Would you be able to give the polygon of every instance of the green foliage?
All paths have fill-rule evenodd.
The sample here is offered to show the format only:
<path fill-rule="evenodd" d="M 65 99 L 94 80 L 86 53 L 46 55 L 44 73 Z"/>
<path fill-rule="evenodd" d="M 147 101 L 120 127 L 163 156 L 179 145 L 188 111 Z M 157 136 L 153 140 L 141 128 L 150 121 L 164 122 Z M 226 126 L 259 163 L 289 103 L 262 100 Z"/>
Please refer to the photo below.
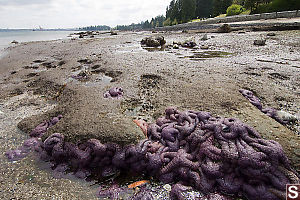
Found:
<path fill-rule="evenodd" d="M 248 10 L 243 9 L 245 10 L 239 15 L 248 15 L 252 12 L 248 9 Z"/>
<path fill-rule="evenodd" d="M 178 23 L 176 19 L 173 20 L 173 21 L 169 18 L 168 18 L 163 22 L 163 26 L 168 26 L 177 25 Z"/>
<path fill-rule="evenodd" d="M 150 22 L 148 20 L 144 22 L 139 23 L 137 24 L 133 23 L 130 25 L 117 25 L 116 29 L 119 30 L 133 30 L 144 29 L 148 29 L 158 27 L 162 27 L 165 20 L 165 17 L 163 15 L 159 15 L 154 18 L 152 18 Z"/>
<path fill-rule="evenodd" d="M 207 18 L 212 16 L 213 8 L 213 1 L 211 0 L 196 0 L 196 7 L 195 16 L 198 18 Z"/>
<path fill-rule="evenodd" d="M 256 9 L 258 5 L 258 1 L 260 0 L 246 0 L 245 2 L 245 6 L 244 4 L 245 8 L 252 10 L 251 11 L 251 12 L 255 9 Z"/>
<path fill-rule="evenodd" d="M 244 5 L 246 0 L 233 0 L 232 4 L 237 4 L 243 6 Z"/>
<path fill-rule="evenodd" d="M 262 13 L 266 13 L 273 12 L 272 3 L 268 4 L 262 4 L 257 6 L 251 13 L 252 14 Z"/>
<path fill-rule="evenodd" d="M 233 0 L 213 0 L 213 14 L 214 16 L 218 16 L 218 15 L 226 13 L 227 9 L 232 3 Z"/>
<path fill-rule="evenodd" d="M 107 30 L 111 30 L 111 27 L 104 25 L 99 25 L 97 26 L 91 26 L 87 27 L 79 28 L 79 30 L 90 31 L 100 31 Z"/>
<path fill-rule="evenodd" d="M 173 22 L 176 18 L 176 23 L 178 22 L 182 23 L 183 22 L 187 22 L 195 17 L 196 5 L 196 0 L 172 0 L 167 8 L 166 13 L 166 18 L 171 18 L 169 19 Z"/>
<path fill-rule="evenodd" d="M 181 4 L 182 8 L 181 6 L 181 21 L 185 23 L 186 22 L 187 22 L 195 17 L 196 5 L 196 0 L 180 0 L 178 1 L 182 1 Z"/>
<path fill-rule="evenodd" d="M 172 25 L 177 25 L 178 23 L 176 19 L 175 19 L 172 21 Z"/>
<path fill-rule="evenodd" d="M 293 10 L 299 10 L 300 8 L 300 1 L 298 0 L 274 0 L 271 2 L 267 2 L 258 4 L 255 8 L 256 9 L 253 9 L 252 13 L 260 13 L 275 12 Z"/>
<path fill-rule="evenodd" d="M 269 4 L 269 10 L 273 12 L 278 11 L 296 10 L 299 10 L 300 8 L 300 1 L 298 0 L 275 0 Z"/>
<path fill-rule="evenodd" d="M 243 12 L 243 7 L 240 5 L 234 4 L 228 7 L 226 12 L 226 16 L 229 16 L 238 15 Z"/>

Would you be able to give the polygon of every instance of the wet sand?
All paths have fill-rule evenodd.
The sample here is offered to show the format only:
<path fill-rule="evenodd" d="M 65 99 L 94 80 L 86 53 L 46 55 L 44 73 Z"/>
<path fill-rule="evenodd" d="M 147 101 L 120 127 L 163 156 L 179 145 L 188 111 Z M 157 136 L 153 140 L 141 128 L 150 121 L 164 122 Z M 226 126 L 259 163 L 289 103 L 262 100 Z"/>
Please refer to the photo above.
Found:
<path fill-rule="evenodd" d="M 44 120 L 59 113 L 64 115 L 63 120 L 49 130 L 49 134 L 60 131 L 71 141 L 76 142 L 92 138 L 97 138 L 104 142 L 133 143 L 144 137 L 142 133 L 131 120 L 139 118 L 152 122 L 163 114 L 165 107 L 175 106 L 182 110 L 195 110 L 210 111 L 214 116 L 236 117 L 254 127 L 264 138 L 276 140 L 281 144 L 295 168 L 299 169 L 300 158 L 298 130 L 291 130 L 265 115 L 249 103 L 237 90 L 243 88 L 253 90 L 264 105 L 287 111 L 296 115 L 300 110 L 300 31 L 282 31 L 271 37 L 267 36 L 267 32 L 256 32 L 208 33 L 208 40 L 202 41 L 203 34 L 172 32 L 157 33 L 145 32 L 122 32 L 115 36 L 108 34 L 92 39 L 60 40 L 56 41 L 23 43 L 7 50 L 7 54 L 0 59 L 0 80 L 1 94 L 0 111 L 1 124 L 0 137 L 1 147 L 0 164 L 1 178 L 0 194 L 2 199 L 94 199 L 97 185 L 72 178 L 66 179 L 54 179 L 47 164 L 34 161 L 33 157 L 29 157 L 15 163 L 9 163 L 4 156 L 4 152 L 18 147 L 31 129 Z M 208 46 L 208 49 L 177 49 L 168 48 L 163 51 L 148 51 L 140 47 L 139 41 L 149 35 L 163 35 L 169 45 L 174 41 L 182 41 L 191 38 L 198 44 Z M 123 87 L 124 97 L 117 100 L 103 99 L 103 93 L 111 87 Z M 89 81 L 72 80 L 71 76 L 86 68 L 91 73 Z M 267 37 L 266 46 L 253 46 L 253 40 Z M 21 128 L 24 132 L 19 131 L 17 127 Z"/>

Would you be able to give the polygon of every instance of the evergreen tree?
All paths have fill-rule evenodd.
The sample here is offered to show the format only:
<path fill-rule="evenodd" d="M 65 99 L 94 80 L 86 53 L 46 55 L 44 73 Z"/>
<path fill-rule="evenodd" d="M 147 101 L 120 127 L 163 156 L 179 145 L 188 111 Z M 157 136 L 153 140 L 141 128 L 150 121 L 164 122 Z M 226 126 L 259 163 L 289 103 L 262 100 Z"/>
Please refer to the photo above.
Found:
<path fill-rule="evenodd" d="M 220 15 L 221 14 L 225 14 L 227 9 L 230 5 L 232 5 L 233 0 L 213 0 L 213 15 L 216 16 Z"/>
<path fill-rule="evenodd" d="M 178 11 L 176 2 L 177 2 L 176 0 L 172 0 L 170 3 L 170 4 L 167 8 L 166 14 L 166 18 L 171 18 L 169 19 L 174 20 L 177 16 L 177 11 Z"/>
<path fill-rule="evenodd" d="M 180 6 L 181 5 L 182 6 L 181 9 L 181 21 L 183 22 L 187 22 L 195 17 L 196 5 L 196 0 L 180 0 L 181 2 Z"/>
<path fill-rule="evenodd" d="M 151 25 L 147 19 L 143 24 L 142 22 L 143 26 L 143 29 L 147 29 L 151 28 Z"/>
<path fill-rule="evenodd" d="M 198 18 L 206 18 L 212 16 L 213 12 L 213 0 L 196 0 L 196 7 L 195 16 Z"/>

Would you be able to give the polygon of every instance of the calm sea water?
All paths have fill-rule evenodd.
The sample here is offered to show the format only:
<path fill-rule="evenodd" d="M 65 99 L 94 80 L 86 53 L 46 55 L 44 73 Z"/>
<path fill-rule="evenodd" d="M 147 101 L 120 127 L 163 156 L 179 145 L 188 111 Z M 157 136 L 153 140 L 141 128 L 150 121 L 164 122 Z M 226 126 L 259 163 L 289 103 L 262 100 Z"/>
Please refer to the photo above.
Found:
<path fill-rule="evenodd" d="M 3 50 L 3 49 L 9 46 L 10 46 L 12 41 L 15 40 L 19 42 L 39 41 L 55 40 L 58 39 L 63 39 L 67 38 L 68 35 L 75 32 L 76 31 L 41 31 L 23 30 L 14 31 L 16 30 L 10 30 L 8 31 L 0 31 L 0 55 Z"/>

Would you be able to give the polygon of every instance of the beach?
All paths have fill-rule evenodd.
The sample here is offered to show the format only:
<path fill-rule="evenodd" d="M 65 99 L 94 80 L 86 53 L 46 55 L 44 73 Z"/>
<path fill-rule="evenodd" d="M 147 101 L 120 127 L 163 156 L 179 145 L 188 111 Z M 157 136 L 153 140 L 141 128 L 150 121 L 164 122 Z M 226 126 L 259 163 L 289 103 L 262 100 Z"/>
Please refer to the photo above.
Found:
<path fill-rule="evenodd" d="M 68 141 L 75 142 L 96 138 L 104 142 L 114 142 L 124 144 L 135 143 L 144 138 L 142 131 L 130 121 L 134 119 L 142 119 L 150 123 L 164 114 L 164 110 L 170 106 L 176 107 L 180 110 L 193 110 L 210 112 L 213 116 L 235 117 L 255 128 L 266 139 L 271 139 L 279 142 L 296 170 L 300 170 L 300 150 L 299 126 L 290 127 L 284 126 L 264 114 L 248 102 L 240 93 L 239 89 L 247 89 L 254 91 L 264 105 L 296 115 L 300 113 L 300 30 L 274 32 L 275 36 L 267 36 L 268 32 L 239 31 L 228 33 L 207 32 L 207 40 L 202 40 L 205 33 L 175 31 L 171 32 L 120 32 L 116 35 L 102 34 L 93 38 L 56 40 L 52 41 L 24 42 L 8 48 L 0 59 L 0 112 L 1 125 L 0 136 L 1 147 L 0 164 L 1 177 L 0 199 L 96 199 L 97 184 L 70 177 L 55 179 L 48 164 L 37 160 L 30 156 L 17 162 L 8 162 L 4 154 L 7 150 L 14 149 L 20 146 L 31 130 L 40 123 L 59 113 L 64 116 L 61 121 L 47 132 L 46 137 L 53 133 L 63 133 Z M 164 49 L 142 48 L 139 41 L 148 36 L 164 36 L 168 47 Z M 106 100 L 102 95 L 112 87 L 122 87 L 125 96 L 116 100 Z M 198 44 L 198 49 L 184 48 L 172 49 L 173 42 L 192 40 Z M 90 72 L 88 80 L 79 81 L 71 77 L 86 69 Z M 266 39 L 266 46 L 257 46 L 252 43 L 261 38 Z"/>

